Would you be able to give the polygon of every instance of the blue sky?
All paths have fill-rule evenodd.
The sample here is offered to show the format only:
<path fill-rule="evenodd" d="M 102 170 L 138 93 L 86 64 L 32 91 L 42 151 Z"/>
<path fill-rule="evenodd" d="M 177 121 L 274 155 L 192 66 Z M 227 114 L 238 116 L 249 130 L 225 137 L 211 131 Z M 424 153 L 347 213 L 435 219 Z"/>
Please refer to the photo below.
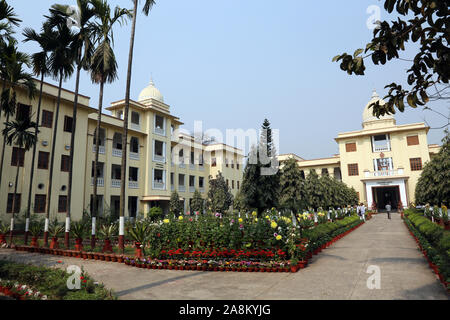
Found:
<path fill-rule="evenodd" d="M 246 129 L 259 128 L 265 117 L 269 119 L 273 128 L 280 130 L 280 153 L 295 153 L 307 159 L 330 156 L 339 152 L 334 137 L 341 132 L 361 129 L 362 112 L 375 88 L 382 97 L 386 93 L 383 86 L 394 81 L 404 84 L 405 72 L 409 66 L 408 62 L 397 61 L 381 67 L 374 67 L 369 61 L 365 77 L 349 76 L 339 69 L 339 64 L 330 62 L 333 56 L 345 52 L 352 53 L 356 49 L 362 47 L 371 39 L 372 31 L 365 25 L 370 16 L 366 11 L 370 5 L 383 5 L 379 0 L 313 1 L 283 0 L 278 1 L 258 0 L 235 0 L 223 1 L 201 0 L 159 0 L 148 17 L 138 13 L 132 80 L 131 98 L 137 100 L 139 93 L 148 83 L 151 75 L 175 115 L 181 118 L 187 129 L 193 130 L 195 120 L 203 121 L 203 129 L 216 128 L 222 130 L 239 128 Z M 104 105 L 124 98 L 130 30 L 131 23 L 115 29 L 115 50 L 119 66 L 119 80 L 105 87 Z M 28 27 L 39 29 L 50 6 L 55 3 L 75 4 L 77 0 L 8 0 L 22 20 L 21 28 Z M 397 124 L 427 121 L 432 127 L 439 127 L 445 122 L 442 118 L 428 111 L 408 108 L 406 113 L 396 115 Z M 91 106 L 96 108 L 98 101 L 98 86 L 91 83 L 88 75 L 83 73 L 79 92 L 91 97 Z M 428 143 L 440 143 L 444 129 L 429 130 Z M 20 43 L 20 50 L 31 53 L 38 49 L 34 44 Z M 109 4 L 132 8 L 132 1 L 110 0 Z M 429 106 L 446 113 L 449 103 L 439 102 Z M 72 91 L 75 85 L 73 78 L 63 85 Z M 410 59 L 414 52 L 406 51 L 401 57 Z M 392 18 L 381 10 L 381 20 Z M 17 39 L 23 39 L 18 29 Z"/>

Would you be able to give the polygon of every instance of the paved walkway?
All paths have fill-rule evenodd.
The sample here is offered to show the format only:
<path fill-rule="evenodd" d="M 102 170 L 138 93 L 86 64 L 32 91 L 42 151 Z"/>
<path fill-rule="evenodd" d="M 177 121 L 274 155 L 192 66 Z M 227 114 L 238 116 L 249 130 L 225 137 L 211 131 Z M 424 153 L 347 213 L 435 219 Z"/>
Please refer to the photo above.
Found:
<path fill-rule="evenodd" d="M 388 220 L 385 214 L 378 214 L 365 224 L 314 257 L 308 267 L 296 273 L 260 273 L 208 272 L 140 269 L 116 263 L 80 259 L 13 251 L 9 249 L 0 249 L 0 259 L 4 258 L 30 262 L 37 264 L 54 265 L 65 267 L 72 264 L 82 266 L 91 276 L 116 292 L 120 299 L 230 299 L 234 300 L 261 299 L 449 299 L 449 297 L 419 251 L 415 242 L 409 234 L 398 214 L 392 214 L 392 220 Z M 381 289 L 368 289 L 366 280 L 372 275 L 366 272 L 370 265 L 379 266 L 381 273 Z M 63 265 L 56 262 L 62 260 Z"/>

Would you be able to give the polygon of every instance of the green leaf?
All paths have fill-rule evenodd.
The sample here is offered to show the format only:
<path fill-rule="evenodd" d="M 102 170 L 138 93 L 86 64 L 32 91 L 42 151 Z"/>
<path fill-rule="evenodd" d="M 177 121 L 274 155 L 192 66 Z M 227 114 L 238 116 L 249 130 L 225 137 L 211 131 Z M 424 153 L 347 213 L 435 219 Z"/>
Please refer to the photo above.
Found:
<path fill-rule="evenodd" d="M 414 101 L 414 96 L 412 93 L 407 96 L 407 101 L 409 105 L 413 108 L 417 108 L 417 106 Z"/>
<path fill-rule="evenodd" d="M 355 51 L 353 57 L 354 55 L 354 59 L 355 58 L 360 55 L 363 51 L 363 49 L 359 48 L 361 49 L 358 49 Z"/>

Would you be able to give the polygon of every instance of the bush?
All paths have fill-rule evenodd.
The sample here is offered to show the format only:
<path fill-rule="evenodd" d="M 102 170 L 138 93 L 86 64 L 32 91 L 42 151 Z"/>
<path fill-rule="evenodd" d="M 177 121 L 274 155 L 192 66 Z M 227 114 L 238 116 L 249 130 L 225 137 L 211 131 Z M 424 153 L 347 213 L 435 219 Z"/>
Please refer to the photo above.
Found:
<path fill-rule="evenodd" d="M 163 214 L 163 209 L 157 206 L 156 206 L 151 208 L 149 214 L 152 221 L 156 221 L 161 218 L 162 218 Z"/>

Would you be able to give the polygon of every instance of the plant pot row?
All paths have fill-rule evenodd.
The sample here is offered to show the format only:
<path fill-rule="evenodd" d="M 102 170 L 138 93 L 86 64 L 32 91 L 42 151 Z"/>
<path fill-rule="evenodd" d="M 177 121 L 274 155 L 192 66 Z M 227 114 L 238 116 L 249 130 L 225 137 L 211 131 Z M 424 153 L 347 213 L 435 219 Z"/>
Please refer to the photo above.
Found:
<path fill-rule="evenodd" d="M 11 287 L 1 286 L 0 287 L 0 292 L 6 296 L 13 298 L 17 300 L 26 300 L 26 295 L 21 295 L 13 291 Z"/>
<path fill-rule="evenodd" d="M 424 250 L 419 240 L 411 230 L 408 224 L 407 224 L 405 220 L 404 222 L 410 234 L 416 242 L 419 248 L 426 259 L 428 263 L 429 266 L 437 276 L 447 292 L 450 293 L 450 289 L 449 287 L 450 283 L 446 281 L 446 280 L 443 275 L 439 272 L 439 267 L 432 262 L 429 258 L 427 254 L 426 250 Z"/>
<path fill-rule="evenodd" d="M 312 252 L 313 255 L 317 255 L 319 253 L 324 249 L 331 246 L 333 244 L 353 231 L 360 227 L 364 222 L 362 220 L 359 224 L 344 232 L 342 234 L 338 235 L 328 242 L 317 248 Z"/>
<path fill-rule="evenodd" d="M 53 249 L 42 247 L 21 246 L 17 246 L 14 248 L 18 251 L 25 251 L 39 253 L 56 255 L 86 259 L 98 260 L 116 262 L 122 263 L 124 260 L 124 256 L 120 255 L 111 254 L 96 252 L 90 252 L 71 250 Z"/>

